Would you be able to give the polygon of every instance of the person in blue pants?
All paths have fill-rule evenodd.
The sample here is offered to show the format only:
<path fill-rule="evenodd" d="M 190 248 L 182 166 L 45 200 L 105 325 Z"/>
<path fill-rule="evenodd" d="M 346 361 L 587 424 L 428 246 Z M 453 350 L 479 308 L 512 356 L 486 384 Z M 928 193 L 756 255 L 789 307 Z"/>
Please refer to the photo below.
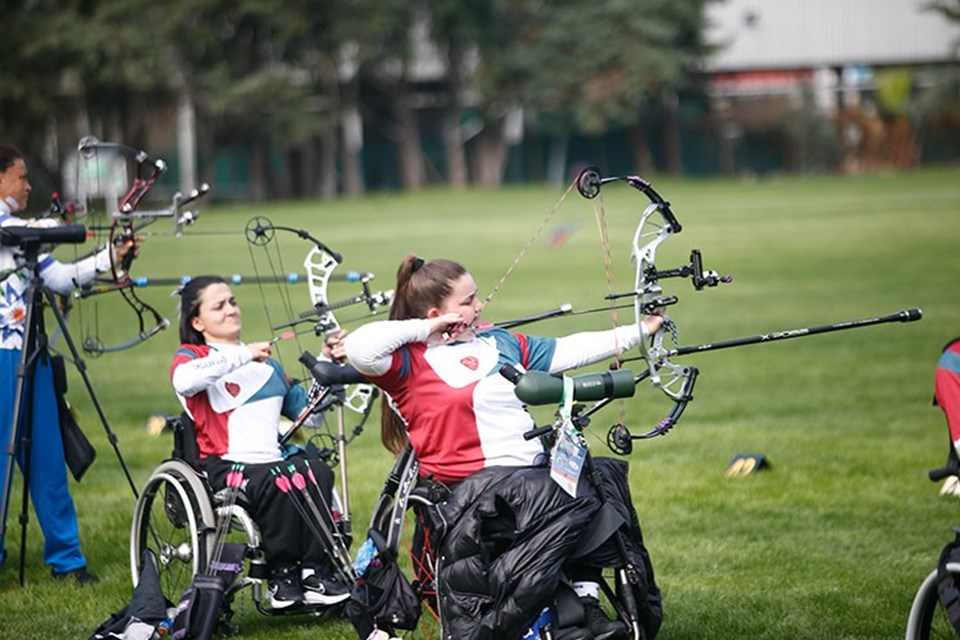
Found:
<path fill-rule="evenodd" d="M 87 561 L 81 549 L 76 509 L 68 485 L 56 394 L 48 354 L 37 358 L 32 382 L 33 400 L 29 451 L 22 446 L 23 422 L 18 426 L 16 438 L 12 439 L 15 397 L 27 315 L 25 295 L 31 275 L 25 267 L 23 251 L 19 246 L 0 246 L 0 444 L 3 448 L 4 473 L 0 478 L 0 492 L 8 517 L 19 510 L 20 500 L 13 500 L 8 486 L 4 486 L 12 463 L 7 446 L 12 442 L 16 450 L 16 461 L 22 471 L 29 452 L 29 492 L 38 523 L 44 535 L 44 560 L 57 580 L 75 579 L 80 585 L 99 581 L 87 569 Z M 119 265 L 128 251 L 136 251 L 137 239 L 130 239 L 72 263 L 62 263 L 43 253 L 38 256 L 39 273 L 45 287 L 62 295 Z M 53 221 L 21 218 L 12 214 L 26 209 L 31 189 L 26 163 L 23 155 L 12 147 L 0 146 L 0 236 L 4 227 L 29 226 L 49 226 Z M 6 559 L 5 539 L 0 539 L 0 567 Z"/>

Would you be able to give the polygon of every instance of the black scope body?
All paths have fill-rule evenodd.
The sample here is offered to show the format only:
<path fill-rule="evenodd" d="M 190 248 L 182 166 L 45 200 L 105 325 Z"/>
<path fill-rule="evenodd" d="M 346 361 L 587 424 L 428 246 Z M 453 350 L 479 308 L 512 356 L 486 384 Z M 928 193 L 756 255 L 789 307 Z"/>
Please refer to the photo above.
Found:
<path fill-rule="evenodd" d="M 0 246 L 18 246 L 48 244 L 83 244 L 87 238 L 87 231 L 85 226 L 77 224 L 69 224 L 52 227 L 34 227 L 19 225 L 0 226 Z"/>

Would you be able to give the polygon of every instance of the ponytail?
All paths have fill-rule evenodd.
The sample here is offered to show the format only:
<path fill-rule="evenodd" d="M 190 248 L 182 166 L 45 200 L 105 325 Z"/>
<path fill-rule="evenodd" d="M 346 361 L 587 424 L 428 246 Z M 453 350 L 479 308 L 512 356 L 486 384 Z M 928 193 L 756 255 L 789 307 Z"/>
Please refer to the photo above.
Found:
<path fill-rule="evenodd" d="M 425 317 L 430 308 L 441 306 L 443 300 L 452 293 L 452 284 L 468 272 L 464 266 L 451 260 L 443 259 L 424 260 L 412 254 L 405 257 L 397 270 L 395 292 L 389 315 L 390 320 L 402 320 Z M 399 454 L 409 443 L 406 431 L 406 426 L 390 405 L 388 400 L 385 396 L 382 401 L 381 422 L 381 438 L 385 447 L 394 454 Z"/>

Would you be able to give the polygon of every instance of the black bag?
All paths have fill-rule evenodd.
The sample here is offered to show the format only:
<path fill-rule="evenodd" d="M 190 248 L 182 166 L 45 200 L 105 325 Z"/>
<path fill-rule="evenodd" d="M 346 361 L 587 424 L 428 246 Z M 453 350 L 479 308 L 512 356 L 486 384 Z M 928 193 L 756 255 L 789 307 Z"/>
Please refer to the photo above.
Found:
<path fill-rule="evenodd" d="M 57 399 L 59 419 L 65 459 L 67 465 L 76 481 L 80 481 L 85 472 L 92 464 L 96 455 L 95 450 L 81 429 L 66 399 L 67 383 L 65 364 L 62 356 L 51 356 L 51 367 Z"/>
<path fill-rule="evenodd" d="M 210 573 L 198 573 L 194 578 L 193 584 L 185 591 L 174 616 L 173 635 L 178 640 L 209 640 L 219 631 L 224 605 L 225 593 L 233 584 L 239 571 L 243 569 L 243 561 L 246 545 L 239 543 L 225 543 L 217 557 L 211 560 Z"/>
<path fill-rule="evenodd" d="M 365 574 L 358 579 L 351 594 L 351 598 L 344 607 L 344 613 L 349 618 L 360 638 L 368 638 L 375 628 L 386 629 L 392 635 L 394 629 L 415 630 L 421 614 L 421 602 L 415 590 L 400 569 L 395 557 L 385 551 L 386 545 L 382 536 L 373 528 L 369 533 L 380 555 L 372 561 Z"/>
<path fill-rule="evenodd" d="M 197 574 L 191 587 L 186 590 L 182 599 L 178 605 L 173 628 L 175 637 L 184 639 L 203 640 L 210 640 L 216 632 L 225 590 L 225 580 L 221 575 Z"/>
<path fill-rule="evenodd" d="M 126 629 L 132 621 L 137 620 L 153 625 L 158 624 L 166 619 L 168 603 L 162 592 L 160 585 L 158 562 L 152 551 L 148 549 L 143 552 L 140 577 L 128 605 L 113 614 L 93 631 L 88 640 L 100 640 L 122 638 Z"/>

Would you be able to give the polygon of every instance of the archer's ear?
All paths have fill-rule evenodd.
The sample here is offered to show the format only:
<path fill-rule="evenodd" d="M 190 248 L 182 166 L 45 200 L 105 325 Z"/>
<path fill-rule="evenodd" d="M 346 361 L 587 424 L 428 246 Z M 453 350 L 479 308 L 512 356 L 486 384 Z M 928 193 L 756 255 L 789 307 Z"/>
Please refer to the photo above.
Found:
<path fill-rule="evenodd" d="M 203 332 L 203 324 L 199 317 L 195 317 L 191 319 L 191 326 L 198 332 L 202 334 Z"/>
<path fill-rule="evenodd" d="M 425 318 L 430 319 L 438 317 L 442 315 L 441 310 L 435 307 L 431 307 L 426 313 Z"/>

